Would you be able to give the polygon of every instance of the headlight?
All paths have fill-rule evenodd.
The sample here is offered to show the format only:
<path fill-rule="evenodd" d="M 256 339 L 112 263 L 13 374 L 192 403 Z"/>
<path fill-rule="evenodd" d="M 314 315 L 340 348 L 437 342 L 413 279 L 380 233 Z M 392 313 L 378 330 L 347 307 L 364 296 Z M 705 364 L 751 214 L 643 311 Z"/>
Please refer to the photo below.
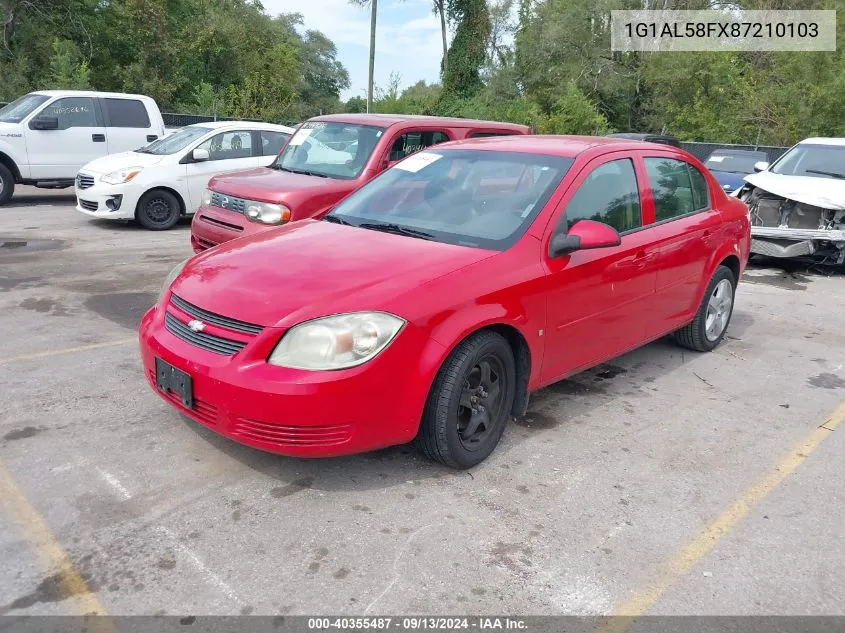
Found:
<path fill-rule="evenodd" d="M 101 181 L 108 184 L 123 184 L 132 180 L 142 171 L 143 167 L 139 166 L 131 167 L 119 170 L 106 174 L 101 177 Z"/>
<path fill-rule="evenodd" d="M 160 301 L 173 282 L 185 267 L 190 258 L 188 258 L 175 266 L 168 274 L 166 277 L 159 294 L 159 301 Z"/>
<path fill-rule="evenodd" d="M 201 206 L 210 206 L 212 202 L 212 191 L 208 189 L 205 189 L 202 194 L 201 201 Z"/>
<path fill-rule="evenodd" d="M 271 225 L 279 225 L 287 222 L 290 218 L 291 212 L 286 206 L 259 202 L 248 202 L 245 209 L 245 213 L 248 218 L 255 222 Z"/>
<path fill-rule="evenodd" d="M 312 370 L 331 370 L 352 367 L 362 364 L 373 358 L 391 342 L 406 322 L 402 318 L 383 312 L 358 312 L 319 318 L 297 325 L 285 333 L 268 359 L 268 363 L 285 367 Z"/>

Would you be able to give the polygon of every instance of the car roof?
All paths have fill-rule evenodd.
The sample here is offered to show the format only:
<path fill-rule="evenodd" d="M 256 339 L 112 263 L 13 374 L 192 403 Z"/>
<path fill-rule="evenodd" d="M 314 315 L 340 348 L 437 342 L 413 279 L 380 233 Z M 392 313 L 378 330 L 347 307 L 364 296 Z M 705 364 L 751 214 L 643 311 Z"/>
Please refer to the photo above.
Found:
<path fill-rule="evenodd" d="M 51 97 L 62 96 L 98 97 L 113 98 L 129 98 L 153 101 L 151 97 L 145 95 L 124 93 L 119 93 L 92 91 L 68 90 L 38 90 L 31 93 Z"/>
<path fill-rule="evenodd" d="M 332 121 L 344 123 L 388 127 L 402 123 L 415 122 L 438 124 L 448 127 L 466 128 L 468 127 L 475 128 L 479 127 L 501 129 L 522 132 L 531 131 L 528 126 L 518 124 L 459 118 L 441 117 L 422 115 L 363 113 L 352 114 L 347 112 L 346 114 L 333 114 L 314 117 L 309 121 Z"/>
<path fill-rule="evenodd" d="M 573 158 L 584 152 L 598 148 L 603 148 L 609 151 L 634 150 L 642 150 L 649 147 L 663 151 L 669 151 L 685 154 L 680 149 L 663 144 L 650 143 L 618 137 L 561 135 L 514 135 L 510 136 L 496 136 L 456 141 L 443 146 L 464 149 L 475 149 L 555 155 Z M 430 151 L 440 145 L 426 148 Z"/>
<path fill-rule="evenodd" d="M 284 132 L 292 134 L 295 129 L 287 126 L 261 122 L 243 121 L 216 121 L 214 122 L 199 122 L 184 126 L 178 126 L 179 128 L 192 127 L 201 127 L 215 130 L 226 128 L 243 128 Z"/>
<path fill-rule="evenodd" d="M 671 135 L 652 133 L 639 133 L 626 132 L 622 133 L 613 133 L 608 135 L 609 137 L 618 138 L 635 139 L 658 138 L 678 140 L 677 138 Z"/>
<path fill-rule="evenodd" d="M 812 137 L 800 141 L 798 145 L 807 144 L 813 144 L 837 146 L 845 146 L 845 138 L 837 137 Z"/>

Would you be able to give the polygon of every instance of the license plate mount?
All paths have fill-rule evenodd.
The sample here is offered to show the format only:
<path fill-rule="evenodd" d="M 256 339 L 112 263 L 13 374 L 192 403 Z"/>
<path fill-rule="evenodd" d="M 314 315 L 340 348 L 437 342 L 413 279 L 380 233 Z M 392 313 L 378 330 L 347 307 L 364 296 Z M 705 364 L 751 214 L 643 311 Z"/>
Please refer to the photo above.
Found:
<path fill-rule="evenodd" d="M 188 409 L 193 409 L 193 396 L 192 379 L 189 374 L 176 368 L 160 358 L 155 357 L 156 379 L 156 385 L 158 389 L 165 393 L 171 392 L 177 395 L 183 405 Z"/>

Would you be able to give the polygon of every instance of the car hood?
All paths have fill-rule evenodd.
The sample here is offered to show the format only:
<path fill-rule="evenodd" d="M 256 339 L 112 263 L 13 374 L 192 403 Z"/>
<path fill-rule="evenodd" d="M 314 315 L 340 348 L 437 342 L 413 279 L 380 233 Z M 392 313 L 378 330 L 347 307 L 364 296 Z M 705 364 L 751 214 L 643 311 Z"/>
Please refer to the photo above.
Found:
<path fill-rule="evenodd" d="M 216 176 L 209 181 L 209 188 L 215 191 L 226 195 L 273 203 L 284 202 L 284 194 L 300 191 L 311 190 L 338 190 L 351 188 L 351 181 L 299 174 L 262 167 L 253 169 L 234 172 Z"/>
<path fill-rule="evenodd" d="M 171 287 L 175 294 L 203 309 L 243 321 L 265 326 L 289 326 L 306 319 L 343 312 L 362 310 L 390 310 L 394 300 L 405 293 L 417 291 L 424 283 L 495 255 L 495 251 L 447 244 L 314 220 L 304 220 L 287 226 L 227 242 L 191 260 Z"/>
<path fill-rule="evenodd" d="M 714 170 L 711 169 L 710 172 L 726 192 L 729 193 L 744 185 L 744 178 L 745 174 Z"/>
<path fill-rule="evenodd" d="M 840 179 L 782 175 L 765 171 L 746 176 L 744 180 L 754 186 L 778 196 L 813 206 L 835 210 L 845 210 L 845 180 Z"/>
<path fill-rule="evenodd" d="M 126 168 L 139 166 L 144 167 L 156 165 L 162 162 L 167 156 L 148 154 L 131 151 L 106 156 L 93 160 L 82 167 L 81 171 L 93 174 L 103 174 Z"/>

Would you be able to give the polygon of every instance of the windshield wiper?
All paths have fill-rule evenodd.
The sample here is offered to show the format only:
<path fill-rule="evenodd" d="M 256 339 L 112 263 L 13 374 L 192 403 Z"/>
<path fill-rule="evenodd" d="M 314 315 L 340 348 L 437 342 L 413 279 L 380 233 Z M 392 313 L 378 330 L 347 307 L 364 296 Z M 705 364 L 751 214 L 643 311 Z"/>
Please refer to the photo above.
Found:
<path fill-rule="evenodd" d="M 274 164 L 274 169 L 282 170 L 287 172 L 325 178 L 330 177 L 321 173 L 304 170 L 297 170 L 287 167 L 280 165 L 277 168 Z"/>
<path fill-rule="evenodd" d="M 353 224 L 339 216 L 329 214 L 323 217 L 323 221 L 335 223 L 350 226 L 354 226 Z"/>
<path fill-rule="evenodd" d="M 397 224 L 387 223 L 368 223 L 367 222 L 356 225 L 362 228 L 368 229 L 412 237 L 430 240 L 434 238 L 433 234 L 411 228 L 401 226 Z"/>
<path fill-rule="evenodd" d="M 821 170 L 807 169 L 805 173 L 811 173 L 830 176 L 834 178 L 841 179 L 845 179 L 845 174 L 834 172 L 830 172 Z"/>

